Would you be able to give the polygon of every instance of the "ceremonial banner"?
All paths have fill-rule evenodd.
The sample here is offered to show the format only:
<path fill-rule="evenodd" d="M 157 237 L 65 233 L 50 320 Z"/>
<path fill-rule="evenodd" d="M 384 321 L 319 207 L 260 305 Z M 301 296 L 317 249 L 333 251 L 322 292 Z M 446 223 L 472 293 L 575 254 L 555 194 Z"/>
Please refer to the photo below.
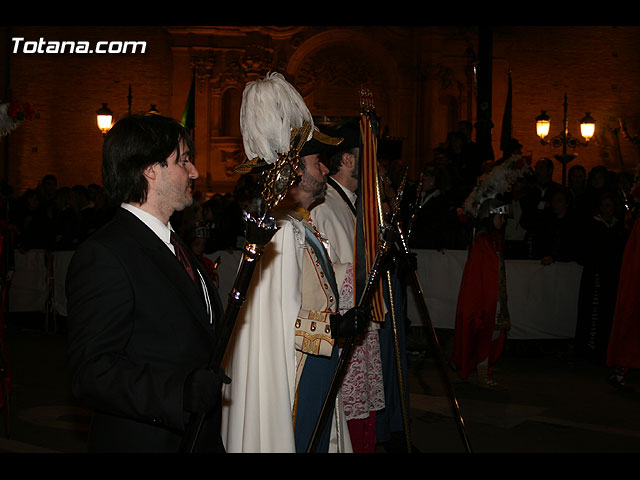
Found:
<path fill-rule="evenodd" d="M 357 206 L 356 245 L 356 301 L 364 289 L 379 247 L 380 233 L 381 211 L 377 162 L 377 144 L 376 129 L 368 110 L 360 116 L 360 128 L 362 140 L 362 147 L 360 165 L 360 182 Z M 383 322 L 385 315 L 381 276 L 376 281 L 375 292 L 372 298 L 372 320 L 378 322 Z"/>

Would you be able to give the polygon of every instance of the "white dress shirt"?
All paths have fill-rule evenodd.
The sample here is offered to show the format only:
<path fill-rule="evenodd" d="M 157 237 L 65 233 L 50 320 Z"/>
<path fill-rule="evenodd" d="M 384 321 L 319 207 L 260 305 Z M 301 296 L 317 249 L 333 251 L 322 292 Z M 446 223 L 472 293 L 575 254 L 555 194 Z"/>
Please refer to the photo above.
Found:
<path fill-rule="evenodd" d="M 135 215 L 138 218 L 160 238 L 164 242 L 175 256 L 175 250 L 173 245 L 170 240 L 171 238 L 171 233 L 173 230 L 170 223 L 165 224 L 159 219 L 153 215 L 133 205 L 122 202 L 121 207 Z M 196 267 L 201 284 L 208 315 L 211 323 L 213 321 L 210 301 L 207 288 L 201 272 Z"/>

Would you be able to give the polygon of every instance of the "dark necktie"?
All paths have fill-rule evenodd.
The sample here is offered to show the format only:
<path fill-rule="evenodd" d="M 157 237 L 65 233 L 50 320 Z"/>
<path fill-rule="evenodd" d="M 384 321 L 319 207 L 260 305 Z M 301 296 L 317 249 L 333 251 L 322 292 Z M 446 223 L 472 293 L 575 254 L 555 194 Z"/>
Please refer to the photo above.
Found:
<path fill-rule="evenodd" d="M 170 241 L 174 247 L 176 256 L 183 265 L 194 283 L 197 290 L 200 294 L 205 304 L 208 316 L 209 316 L 209 322 L 213 321 L 211 304 L 206 288 L 202 283 L 199 275 L 195 267 L 191 262 L 182 242 L 178 236 L 173 231 L 171 232 Z"/>
<path fill-rule="evenodd" d="M 170 240 L 174 247 L 176 256 L 183 265 L 194 283 L 198 287 L 199 291 L 201 288 L 200 281 L 184 249 L 180 240 L 172 230 Z"/>

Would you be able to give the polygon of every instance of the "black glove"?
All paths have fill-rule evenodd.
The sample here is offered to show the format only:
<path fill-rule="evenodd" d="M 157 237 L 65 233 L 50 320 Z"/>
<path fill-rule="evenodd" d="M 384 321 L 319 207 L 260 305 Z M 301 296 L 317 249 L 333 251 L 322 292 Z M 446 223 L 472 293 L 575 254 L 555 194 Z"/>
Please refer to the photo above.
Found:
<path fill-rule="evenodd" d="M 411 252 L 411 253 L 403 255 L 406 265 L 409 271 L 416 271 L 417 269 L 417 254 L 413 252 Z"/>
<path fill-rule="evenodd" d="M 189 374 L 185 381 L 183 393 L 183 409 L 188 412 L 193 413 L 208 412 L 216 407 L 220 399 L 220 393 L 222 384 L 227 384 L 231 382 L 230 378 L 226 376 L 224 372 L 220 371 L 216 372 L 207 368 L 201 368 L 195 370 Z"/>
<path fill-rule="evenodd" d="M 355 336 L 365 332 L 371 318 L 372 307 L 368 306 L 362 307 L 358 306 L 350 309 L 342 315 L 338 314 L 332 315 L 330 318 L 330 323 L 332 338 L 341 338 Z"/>

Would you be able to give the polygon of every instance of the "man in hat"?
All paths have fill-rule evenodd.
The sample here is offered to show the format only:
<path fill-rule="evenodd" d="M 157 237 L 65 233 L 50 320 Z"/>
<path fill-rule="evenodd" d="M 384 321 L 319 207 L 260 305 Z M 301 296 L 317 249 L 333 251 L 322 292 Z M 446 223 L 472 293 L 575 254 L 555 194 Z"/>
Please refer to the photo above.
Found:
<path fill-rule="evenodd" d="M 349 264 L 354 262 L 354 248 L 356 221 L 356 192 L 359 182 L 361 139 L 359 125 L 353 121 L 342 124 L 337 130 L 337 134 L 344 139 L 326 160 L 329 171 L 327 190 L 324 200 L 312 207 L 311 216 L 318 229 L 326 234 L 331 248 L 329 252 L 333 261 L 337 263 Z M 382 378 L 380 347 L 376 323 L 371 323 L 369 331 L 357 340 L 342 385 L 341 393 L 345 408 L 354 453 L 373 453 L 376 445 L 376 431 L 375 412 L 384 408 L 384 388 Z M 355 284 L 351 269 L 344 291 L 341 292 L 339 308 L 344 311 L 356 304 L 357 300 L 349 287 Z"/>
<path fill-rule="evenodd" d="M 206 413 L 196 452 L 223 452 L 220 434 L 220 390 L 224 375 L 207 369 L 207 363 L 216 342 L 216 327 L 223 314 L 217 290 L 203 267 L 173 233 L 170 216 L 192 204 L 193 181 L 199 176 L 193 161 L 193 146 L 187 131 L 174 120 L 156 115 L 130 115 L 117 122 L 104 139 L 102 167 L 104 188 L 118 208 L 111 222 L 95 233 L 77 249 L 69 266 L 66 281 L 68 301 L 68 349 L 72 392 L 94 409 L 88 448 L 90 452 L 178 452 L 185 428 L 194 413 Z M 181 261 L 181 251 L 188 260 Z"/>
<path fill-rule="evenodd" d="M 306 142 L 301 152 L 297 181 L 288 191 L 284 199 L 270 212 L 277 221 L 278 230 L 268 244 L 257 266 L 247 293 L 247 301 L 239 317 L 228 349 L 225 370 L 234 381 L 225 387 L 222 429 L 227 452 L 304 452 L 308 447 L 337 363 L 338 355 L 337 338 L 351 335 L 369 320 L 364 318 L 339 321 L 338 312 L 339 293 L 348 265 L 332 263 L 327 252 L 328 244 L 309 216 L 310 206 L 325 195 L 328 169 L 320 162 L 320 153 L 326 145 L 313 139 Z M 341 404 L 338 397 L 335 410 L 318 447 L 319 452 L 350 452 L 351 447 Z M 340 330 L 352 326 L 355 330 Z"/>

